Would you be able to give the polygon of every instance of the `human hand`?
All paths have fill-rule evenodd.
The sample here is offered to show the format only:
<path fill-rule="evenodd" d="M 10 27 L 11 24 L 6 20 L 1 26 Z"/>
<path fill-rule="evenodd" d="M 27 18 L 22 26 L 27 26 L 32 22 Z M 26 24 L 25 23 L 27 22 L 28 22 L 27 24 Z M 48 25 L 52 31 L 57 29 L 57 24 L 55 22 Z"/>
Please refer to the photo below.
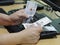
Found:
<path fill-rule="evenodd" d="M 39 26 L 35 27 L 37 26 L 32 25 L 31 27 L 24 30 L 19 33 L 22 33 L 22 37 L 23 35 L 22 39 L 23 38 L 21 42 L 23 44 L 36 44 L 38 41 L 40 37 L 40 34 L 42 30 L 43 29 Z"/>
<path fill-rule="evenodd" d="M 16 25 L 22 23 L 24 19 L 25 20 L 27 17 L 27 15 L 26 15 L 24 10 L 22 10 L 24 9 L 20 10 L 10 15 L 10 19 L 14 22 L 13 23 L 12 25 Z"/>

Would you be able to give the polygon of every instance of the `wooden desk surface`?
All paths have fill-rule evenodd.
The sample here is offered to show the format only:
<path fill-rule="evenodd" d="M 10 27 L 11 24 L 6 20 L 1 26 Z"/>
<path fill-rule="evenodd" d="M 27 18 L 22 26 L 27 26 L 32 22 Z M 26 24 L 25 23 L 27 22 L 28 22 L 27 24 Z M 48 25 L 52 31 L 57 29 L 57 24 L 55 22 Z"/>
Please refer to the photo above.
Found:
<path fill-rule="evenodd" d="M 60 35 L 58 35 L 57 38 L 51 39 L 47 39 L 41 40 L 36 44 L 39 45 L 59 45 L 60 43 Z M 2 9 L 6 10 L 7 13 L 9 10 L 22 8 L 24 4 L 18 4 L 20 5 L 16 5 L 4 6 L 0 6 L 0 8 L 4 8 Z M 1 34 L 6 33 L 8 33 L 6 29 L 0 28 L 0 32 Z"/>

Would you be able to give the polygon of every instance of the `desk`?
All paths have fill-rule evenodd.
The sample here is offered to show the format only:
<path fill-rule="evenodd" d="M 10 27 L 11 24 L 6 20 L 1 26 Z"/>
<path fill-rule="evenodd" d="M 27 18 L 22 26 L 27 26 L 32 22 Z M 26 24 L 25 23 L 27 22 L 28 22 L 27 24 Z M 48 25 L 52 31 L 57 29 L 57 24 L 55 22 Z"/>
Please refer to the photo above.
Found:
<path fill-rule="evenodd" d="M 36 45 L 59 45 L 60 43 L 60 35 L 58 35 L 57 38 L 49 39 L 40 40 Z M 13 5 L 7 6 L 0 6 L 0 8 L 2 8 L 7 11 L 6 12 L 10 11 L 9 10 L 22 8 L 24 4 L 15 5 L 17 4 Z M 1 34 L 5 33 L 9 33 L 5 30 L 7 29 L 1 28 L 0 27 L 0 32 Z M 55 15 L 54 14 L 52 18 L 54 19 L 59 18 Z M 41 10 L 40 13 L 42 12 Z M 45 11 L 44 10 L 44 12 L 45 12 Z M 48 11 L 47 10 L 47 12 L 48 12 Z M 52 14 L 51 13 L 51 15 L 52 15 Z M 54 17 L 56 18 L 53 18 Z"/>

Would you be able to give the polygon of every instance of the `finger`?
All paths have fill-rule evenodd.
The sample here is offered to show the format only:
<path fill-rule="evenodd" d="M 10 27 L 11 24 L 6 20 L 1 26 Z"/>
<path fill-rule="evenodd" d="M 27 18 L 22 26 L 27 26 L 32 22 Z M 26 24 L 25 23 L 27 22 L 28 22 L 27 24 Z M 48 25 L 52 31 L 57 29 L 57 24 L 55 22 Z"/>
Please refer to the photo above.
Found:
<path fill-rule="evenodd" d="M 19 10 L 12 14 L 12 15 L 21 14 L 19 13 L 24 13 L 24 10 L 22 9 L 20 10 Z"/>
<path fill-rule="evenodd" d="M 20 9 L 19 12 L 24 13 L 24 9 Z"/>
<path fill-rule="evenodd" d="M 36 26 L 32 25 L 30 28 L 32 29 L 30 30 L 34 30 L 38 33 L 42 32 L 42 27 L 40 26 Z"/>
<path fill-rule="evenodd" d="M 26 14 L 22 14 L 22 15 L 18 17 L 24 19 L 28 18 Z"/>
<path fill-rule="evenodd" d="M 29 16 L 25 13 L 25 9 L 20 10 L 21 13 L 24 13 L 22 14 L 26 16 L 27 19 L 28 17 Z"/>

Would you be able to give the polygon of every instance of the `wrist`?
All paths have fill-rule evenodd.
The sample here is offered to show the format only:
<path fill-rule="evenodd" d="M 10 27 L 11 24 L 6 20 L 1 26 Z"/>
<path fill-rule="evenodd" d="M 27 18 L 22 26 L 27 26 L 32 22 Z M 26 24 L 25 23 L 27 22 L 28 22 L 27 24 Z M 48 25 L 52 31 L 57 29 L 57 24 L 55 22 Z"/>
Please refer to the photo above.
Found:
<path fill-rule="evenodd" d="M 21 30 L 21 32 L 19 32 L 17 36 L 19 36 L 18 41 L 19 39 L 19 44 L 23 44 L 22 43 L 24 39 L 24 34 Z"/>

